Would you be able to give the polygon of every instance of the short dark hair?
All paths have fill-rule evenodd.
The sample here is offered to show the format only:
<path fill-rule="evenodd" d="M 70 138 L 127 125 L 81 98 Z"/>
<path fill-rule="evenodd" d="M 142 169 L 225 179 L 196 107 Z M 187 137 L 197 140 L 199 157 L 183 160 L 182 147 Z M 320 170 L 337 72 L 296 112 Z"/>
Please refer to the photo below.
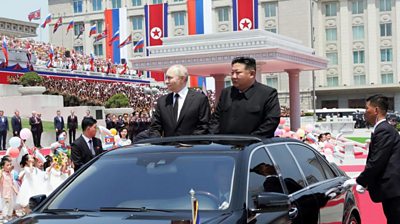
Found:
<path fill-rule="evenodd" d="M 244 57 L 240 56 L 242 57 L 237 57 L 232 60 L 231 65 L 237 64 L 235 63 L 245 64 L 245 69 L 248 70 L 252 70 L 256 71 L 256 60 L 254 58 L 248 57 Z"/>
<path fill-rule="evenodd" d="M 371 96 L 367 98 L 366 102 L 369 102 L 370 104 L 379 108 L 386 113 L 388 110 L 389 105 L 388 101 L 388 97 L 385 96 L 381 94 L 378 94 Z"/>
<path fill-rule="evenodd" d="M 87 128 L 92 126 L 97 123 L 97 120 L 93 119 L 95 118 L 89 117 L 85 117 L 82 121 L 81 127 L 82 125 L 82 131 L 84 132 Z"/>
<path fill-rule="evenodd" d="M 22 168 L 28 164 L 29 156 L 29 154 L 24 154 L 21 159 L 20 164 L 20 165 Z"/>

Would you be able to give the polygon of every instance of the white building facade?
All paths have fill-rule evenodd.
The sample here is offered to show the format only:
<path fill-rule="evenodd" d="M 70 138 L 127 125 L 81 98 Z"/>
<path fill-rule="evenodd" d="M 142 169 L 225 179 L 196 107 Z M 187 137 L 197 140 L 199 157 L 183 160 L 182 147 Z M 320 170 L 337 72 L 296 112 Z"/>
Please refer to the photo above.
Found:
<path fill-rule="evenodd" d="M 398 30 L 400 19 L 400 0 L 258 0 L 259 29 L 263 29 L 300 40 L 304 45 L 315 48 L 315 55 L 326 57 L 330 60 L 329 69 L 315 72 L 316 99 L 315 103 L 317 108 L 328 107 L 363 107 L 365 98 L 372 94 L 382 93 L 391 98 L 391 109 L 400 111 L 400 74 L 398 70 L 400 63 L 400 59 L 397 55 L 400 36 Z M 53 20 L 50 26 L 50 42 L 56 45 L 60 45 L 86 53 L 94 52 L 99 57 L 105 56 L 105 40 L 93 44 L 93 38 L 89 38 L 88 32 L 92 24 L 97 24 L 98 33 L 104 29 L 104 9 L 127 7 L 128 30 L 132 33 L 134 42 L 139 40 L 145 35 L 144 5 L 162 3 L 164 0 L 49 0 L 49 10 L 53 15 Z M 182 36 L 188 33 L 186 0 L 168 0 L 168 36 Z M 224 32 L 233 30 L 232 19 L 232 0 L 212 0 L 212 15 L 213 27 L 213 32 Z M 281 105 L 289 105 L 288 82 L 287 74 L 263 74 L 262 80 L 265 84 L 278 88 Z M 303 110 L 312 109 L 314 104 L 313 95 L 313 74 L 309 72 L 302 72 L 302 78 L 300 82 L 300 98 Z M 53 34 L 52 27 L 61 15 L 63 22 L 64 29 Z M 144 53 L 128 51 L 128 58 L 143 57 Z M 66 35 L 66 27 L 73 18 L 76 26 Z M 81 26 L 85 26 L 85 34 L 76 39 Z"/>

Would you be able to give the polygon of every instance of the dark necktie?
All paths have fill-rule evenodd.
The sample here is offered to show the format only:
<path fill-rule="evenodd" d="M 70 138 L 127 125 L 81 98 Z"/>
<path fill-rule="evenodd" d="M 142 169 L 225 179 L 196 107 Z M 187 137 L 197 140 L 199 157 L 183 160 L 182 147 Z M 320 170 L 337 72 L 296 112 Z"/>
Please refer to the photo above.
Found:
<path fill-rule="evenodd" d="M 95 152 L 93 147 L 92 140 L 90 140 L 88 141 L 89 145 L 89 148 L 93 156 L 95 156 L 96 153 Z"/>
<path fill-rule="evenodd" d="M 174 97 L 173 113 L 174 119 L 176 123 L 178 120 L 178 115 L 179 99 L 178 101 L 179 97 L 179 94 L 175 94 Z"/>

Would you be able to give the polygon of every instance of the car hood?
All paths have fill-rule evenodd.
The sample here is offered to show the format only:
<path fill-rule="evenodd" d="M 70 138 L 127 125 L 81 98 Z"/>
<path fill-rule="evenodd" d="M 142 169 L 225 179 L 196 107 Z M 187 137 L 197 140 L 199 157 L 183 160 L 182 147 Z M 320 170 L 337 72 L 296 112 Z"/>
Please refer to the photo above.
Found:
<path fill-rule="evenodd" d="M 192 218 L 190 213 L 187 212 L 183 213 L 177 213 L 173 212 L 169 213 L 161 212 L 149 212 L 143 213 L 131 212 L 104 212 L 76 213 L 72 213 L 49 214 L 41 213 L 31 214 L 22 218 L 11 221 L 10 223 L 19 224 L 27 224 L 31 223 L 40 224 L 55 224 L 72 223 L 77 224 L 81 223 L 90 224 L 96 224 L 101 223 L 105 224 L 109 223 L 116 224 L 114 223 L 125 224 L 123 223 L 135 224 L 189 224 Z M 201 223 L 219 223 L 223 222 L 230 223 L 234 220 L 240 219 L 240 214 L 232 212 L 225 213 L 217 212 L 212 213 L 208 212 L 206 213 L 199 213 Z"/>

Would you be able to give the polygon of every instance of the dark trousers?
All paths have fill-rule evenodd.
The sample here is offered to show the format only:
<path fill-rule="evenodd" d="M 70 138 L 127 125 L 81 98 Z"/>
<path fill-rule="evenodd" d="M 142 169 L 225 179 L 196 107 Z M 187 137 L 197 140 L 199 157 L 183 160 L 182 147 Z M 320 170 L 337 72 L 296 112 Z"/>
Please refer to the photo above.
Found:
<path fill-rule="evenodd" d="M 17 132 L 16 134 L 14 130 L 13 135 L 15 137 L 19 137 L 20 133 L 20 130 L 15 131 Z"/>
<path fill-rule="evenodd" d="M 387 219 L 387 224 L 399 224 L 400 222 L 400 197 L 396 197 L 383 201 L 382 204 L 384 212 L 384 213 Z"/>
<path fill-rule="evenodd" d="M 62 130 L 58 130 L 56 133 L 56 141 L 58 141 L 58 139 L 59 135 L 64 131 Z"/>
<path fill-rule="evenodd" d="M 41 140 L 42 130 L 40 133 L 39 131 L 37 135 L 38 137 L 38 147 L 42 147 L 41 144 Z"/>
<path fill-rule="evenodd" d="M 6 150 L 6 142 L 7 132 L 6 130 L 4 131 L 0 131 L 0 150 Z"/>
<path fill-rule="evenodd" d="M 40 147 L 41 132 L 35 131 L 33 131 L 32 134 L 34 145 L 36 147 Z"/>
<path fill-rule="evenodd" d="M 76 136 L 76 129 L 69 129 L 69 144 L 71 144 L 74 140 L 75 142 Z"/>

